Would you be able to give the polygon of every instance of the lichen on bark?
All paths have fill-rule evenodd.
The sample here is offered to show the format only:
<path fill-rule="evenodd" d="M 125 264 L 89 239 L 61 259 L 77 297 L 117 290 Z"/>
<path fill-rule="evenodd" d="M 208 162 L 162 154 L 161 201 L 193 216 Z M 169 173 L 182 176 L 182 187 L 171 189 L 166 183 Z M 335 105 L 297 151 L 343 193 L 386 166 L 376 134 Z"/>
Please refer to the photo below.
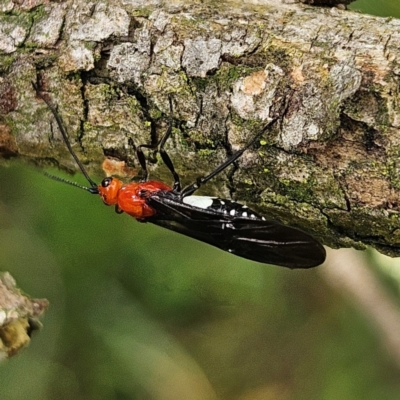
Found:
<path fill-rule="evenodd" d="M 400 255 L 399 220 L 400 192 L 398 155 L 400 151 L 399 71 L 400 47 L 399 21 L 382 19 L 339 10 L 317 9 L 295 4 L 278 6 L 272 0 L 269 5 L 240 8 L 224 2 L 156 3 L 126 2 L 100 2 L 91 5 L 73 0 L 41 6 L 40 17 L 27 18 L 33 10 L 14 7 L 15 18 L 7 19 L 7 29 L 0 32 L 0 41 L 19 44 L 1 48 L 3 55 L 1 84 L 8 86 L 0 105 L 0 149 L 5 157 L 20 156 L 42 165 L 53 164 L 71 171 L 77 170 L 46 107 L 36 96 L 30 82 L 35 80 L 57 106 L 70 134 L 72 146 L 91 173 L 100 174 L 100 168 L 125 174 L 138 174 L 138 166 L 128 140 L 137 144 L 155 142 L 166 128 L 169 112 L 168 95 L 173 97 L 174 135 L 167 148 L 186 184 L 199 174 L 206 173 L 248 142 L 274 116 L 278 122 L 260 136 L 260 143 L 245 153 L 235 167 L 213 181 L 207 188 L 208 193 L 233 197 L 238 201 L 246 201 L 267 217 L 276 218 L 310 231 L 331 247 L 354 246 L 361 249 L 369 243 L 389 255 Z M 154 178 L 172 180 L 159 160 L 155 159 L 150 168 Z M 128 165 L 104 162 L 108 156 Z M 47 41 L 42 34 L 46 28 L 51 34 Z"/>

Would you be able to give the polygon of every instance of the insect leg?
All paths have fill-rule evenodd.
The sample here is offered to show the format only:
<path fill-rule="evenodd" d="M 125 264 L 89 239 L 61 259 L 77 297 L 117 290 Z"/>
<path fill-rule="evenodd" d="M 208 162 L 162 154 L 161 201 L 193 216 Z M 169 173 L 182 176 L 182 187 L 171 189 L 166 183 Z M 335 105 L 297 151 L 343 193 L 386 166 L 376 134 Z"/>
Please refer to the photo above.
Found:
<path fill-rule="evenodd" d="M 148 172 L 146 163 L 146 159 L 143 152 L 142 148 L 154 149 L 158 149 L 158 150 L 163 161 L 171 173 L 173 177 L 174 181 L 173 186 L 173 190 L 180 193 L 181 187 L 180 178 L 175 169 L 171 159 L 165 150 L 165 144 L 171 134 L 173 125 L 172 112 L 172 101 L 171 96 L 169 96 L 170 110 L 169 126 L 166 132 L 159 142 L 155 145 L 151 145 L 143 144 L 137 147 L 136 151 L 139 162 L 143 170 L 143 174 L 142 181 L 144 182 L 148 180 Z"/>
<path fill-rule="evenodd" d="M 142 149 L 143 147 L 145 148 L 154 149 L 158 146 L 156 145 L 148 145 L 142 144 L 137 147 L 136 150 L 137 157 L 140 164 L 143 172 L 143 176 L 142 177 L 141 182 L 146 182 L 148 179 L 148 173 L 146 159 Z M 135 148 L 135 147 L 131 138 L 130 138 L 128 142 L 131 146 Z"/>
<path fill-rule="evenodd" d="M 170 135 L 172 130 L 172 118 L 171 118 L 169 127 L 166 133 L 160 142 L 159 149 L 160 154 L 163 161 L 165 163 L 172 175 L 174 180 L 173 186 L 173 190 L 176 192 L 180 192 L 181 191 L 181 187 L 180 178 L 178 174 L 175 170 L 173 163 L 166 151 L 164 147 L 166 141 Z"/>
<path fill-rule="evenodd" d="M 263 128 L 261 132 L 257 133 L 253 139 L 242 149 L 235 153 L 208 175 L 197 178 L 195 182 L 188 186 L 183 189 L 180 194 L 181 198 L 186 197 L 192 195 L 196 191 L 203 185 L 225 169 L 239 158 L 259 137 L 267 128 L 275 122 L 279 118 L 274 118 Z"/>

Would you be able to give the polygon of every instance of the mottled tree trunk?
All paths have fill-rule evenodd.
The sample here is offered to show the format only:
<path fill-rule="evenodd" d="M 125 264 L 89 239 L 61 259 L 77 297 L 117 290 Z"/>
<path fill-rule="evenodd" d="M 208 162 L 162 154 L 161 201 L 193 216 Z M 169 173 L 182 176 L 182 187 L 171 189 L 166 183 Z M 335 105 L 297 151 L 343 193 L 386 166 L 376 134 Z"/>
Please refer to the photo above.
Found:
<path fill-rule="evenodd" d="M 68 130 L 73 147 L 90 172 L 96 174 L 102 165 L 106 174 L 137 175 L 137 164 L 129 139 L 136 144 L 156 142 L 167 126 L 169 111 L 168 95 L 172 94 L 175 131 L 167 148 L 185 183 L 215 167 L 262 129 L 271 117 L 279 117 L 277 122 L 260 137 L 260 141 L 239 160 L 237 166 L 204 188 L 208 193 L 234 197 L 237 201 L 249 203 L 264 215 L 304 228 L 332 247 L 372 245 L 387 254 L 400 255 L 399 209 L 400 205 L 400 119 L 399 98 L 400 20 L 378 18 L 335 9 L 323 9 L 271 1 L 255 6 L 229 3 L 177 2 L 162 4 L 158 0 L 86 3 L 76 0 L 32 6 L 33 1 L 17 6 L 11 1 L 1 7 L 14 10 L 0 18 L 0 150 L 4 158 L 21 157 L 42 166 L 54 165 L 73 171 L 77 170 L 44 103 L 36 97 L 30 81 L 36 81 L 58 107 Z M 153 161 L 152 176 L 172 181 L 165 168 Z"/>

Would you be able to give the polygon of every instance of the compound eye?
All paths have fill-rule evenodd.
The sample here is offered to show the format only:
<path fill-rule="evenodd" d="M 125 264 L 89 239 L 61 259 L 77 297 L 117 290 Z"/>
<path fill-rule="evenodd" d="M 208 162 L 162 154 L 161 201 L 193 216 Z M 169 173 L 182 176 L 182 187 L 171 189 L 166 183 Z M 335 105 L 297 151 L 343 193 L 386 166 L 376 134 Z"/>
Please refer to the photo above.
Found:
<path fill-rule="evenodd" d="M 113 179 L 112 177 L 108 177 L 104 179 L 103 179 L 101 183 L 101 186 L 105 188 L 109 186 L 111 183 Z"/>

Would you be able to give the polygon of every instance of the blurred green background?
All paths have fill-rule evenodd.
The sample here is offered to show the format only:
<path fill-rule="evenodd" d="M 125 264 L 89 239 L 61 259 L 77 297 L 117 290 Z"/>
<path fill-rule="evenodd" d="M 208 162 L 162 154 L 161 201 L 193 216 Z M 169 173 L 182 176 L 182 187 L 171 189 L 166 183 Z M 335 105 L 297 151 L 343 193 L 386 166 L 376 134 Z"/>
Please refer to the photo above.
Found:
<path fill-rule="evenodd" d="M 399 0 L 357 0 L 349 5 L 349 9 L 361 11 L 361 12 L 384 17 L 392 17 L 399 18 L 400 14 L 400 4 Z"/>
<path fill-rule="evenodd" d="M 160 228 L 138 223 L 127 215 L 116 215 L 112 208 L 106 208 L 98 197 L 50 180 L 34 169 L 11 162 L 10 168 L 2 168 L 0 176 L 0 270 L 7 270 L 15 277 L 19 286 L 32 296 L 50 300 L 50 307 L 43 320 L 44 328 L 34 336 L 31 345 L 17 356 L 0 365 L 0 399 L 5 400 L 42 400 L 209 399 L 267 400 L 306 399 L 342 400 L 347 399 L 400 399 L 399 361 L 393 355 L 380 328 L 345 290 L 331 285 L 322 268 L 305 271 L 293 271 L 243 260 Z M 398 308 L 400 264 L 371 252 L 354 254 Z M 366 1 L 354 2 L 352 8 L 382 15 L 400 15 L 398 0 Z"/>

